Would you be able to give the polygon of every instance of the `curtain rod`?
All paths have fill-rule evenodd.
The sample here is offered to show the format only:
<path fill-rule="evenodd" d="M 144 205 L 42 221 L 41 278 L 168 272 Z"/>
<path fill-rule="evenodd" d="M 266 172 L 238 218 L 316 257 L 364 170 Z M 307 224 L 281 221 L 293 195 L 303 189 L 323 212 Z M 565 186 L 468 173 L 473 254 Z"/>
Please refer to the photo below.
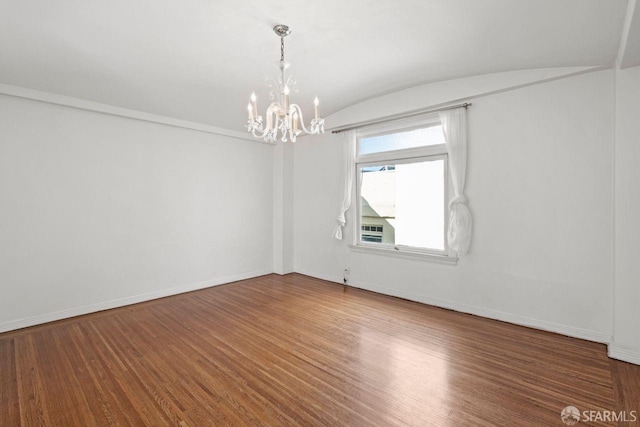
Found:
<path fill-rule="evenodd" d="M 377 119 L 350 124 L 343 127 L 339 127 L 336 129 L 332 130 L 332 133 L 338 133 L 370 125 L 382 123 L 402 119 L 409 118 L 426 114 L 460 108 L 466 108 L 472 105 L 471 103 L 464 103 L 445 107 L 424 110 L 420 110 L 399 114 L 387 116 Z"/>

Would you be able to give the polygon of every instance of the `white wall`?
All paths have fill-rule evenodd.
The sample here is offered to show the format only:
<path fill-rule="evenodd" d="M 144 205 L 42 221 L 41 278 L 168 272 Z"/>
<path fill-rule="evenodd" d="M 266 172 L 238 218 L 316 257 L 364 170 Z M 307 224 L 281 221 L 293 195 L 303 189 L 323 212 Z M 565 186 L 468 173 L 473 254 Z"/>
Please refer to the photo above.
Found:
<path fill-rule="evenodd" d="M 289 142 L 278 141 L 274 147 L 273 153 L 273 268 L 275 273 L 283 275 L 293 272 L 293 189 L 294 185 L 292 176 L 293 172 L 293 145 Z"/>
<path fill-rule="evenodd" d="M 326 134 L 317 138 L 305 138 L 294 147 L 294 223 L 295 271 L 341 283 L 343 268 L 350 267 L 352 285 L 414 300 L 603 342 L 610 341 L 613 315 L 612 205 L 613 99 L 614 72 L 610 70 L 585 74 L 473 99 L 469 112 L 469 148 L 467 192 L 475 226 L 470 253 L 454 266 L 355 252 L 347 248 L 353 234 L 349 226 L 343 242 L 332 239 L 331 234 L 342 198 L 339 171 L 342 135 Z M 377 111 L 350 113 L 361 119 L 378 116 Z"/>
<path fill-rule="evenodd" d="M 615 268 L 615 305 L 614 342 L 610 349 L 610 356 L 640 364 L 640 188 L 640 107 L 639 103 L 640 87 L 640 67 L 618 70 L 616 78 L 616 134 L 615 157 L 615 253 L 616 257 Z"/>
<path fill-rule="evenodd" d="M 5 96 L 0 96 L 0 332 L 63 317 L 272 272 L 273 146 L 231 138 Z"/>

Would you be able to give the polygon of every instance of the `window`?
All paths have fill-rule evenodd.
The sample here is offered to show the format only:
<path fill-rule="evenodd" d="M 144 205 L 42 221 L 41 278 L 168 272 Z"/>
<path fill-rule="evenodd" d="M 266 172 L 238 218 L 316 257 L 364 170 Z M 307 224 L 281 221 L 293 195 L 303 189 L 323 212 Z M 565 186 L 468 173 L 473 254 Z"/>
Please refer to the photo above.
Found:
<path fill-rule="evenodd" d="M 361 225 L 361 240 L 365 242 L 382 243 L 382 239 L 384 231 L 382 225 Z"/>
<path fill-rule="evenodd" d="M 357 239 L 356 246 L 446 256 L 450 255 L 446 243 L 448 187 L 447 154 L 442 128 L 437 115 L 426 118 L 405 120 L 358 130 L 356 167 L 357 185 Z"/>

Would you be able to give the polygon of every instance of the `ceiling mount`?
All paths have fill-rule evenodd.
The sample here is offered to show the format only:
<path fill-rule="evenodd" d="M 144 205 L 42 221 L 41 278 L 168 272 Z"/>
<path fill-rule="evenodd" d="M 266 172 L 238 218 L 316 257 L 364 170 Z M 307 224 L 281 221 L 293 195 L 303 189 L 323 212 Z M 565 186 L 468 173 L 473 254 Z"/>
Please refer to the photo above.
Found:
<path fill-rule="evenodd" d="M 273 30 L 276 34 L 277 36 L 282 38 L 287 36 L 291 33 L 291 29 L 287 25 L 279 24 L 275 26 L 274 25 Z"/>

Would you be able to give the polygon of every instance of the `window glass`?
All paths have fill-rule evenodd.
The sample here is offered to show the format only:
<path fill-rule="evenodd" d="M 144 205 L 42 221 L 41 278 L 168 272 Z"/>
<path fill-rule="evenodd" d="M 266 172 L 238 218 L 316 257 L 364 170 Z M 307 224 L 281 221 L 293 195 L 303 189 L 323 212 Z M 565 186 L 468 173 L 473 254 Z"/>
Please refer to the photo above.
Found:
<path fill-rule="evenodd" d="M 421 128 L 409 131 L 376 136 L 366 137 L 360 139 L 359 155 L 363 155 L 394 150 L 420 147 L 443 144 L 445 143 L 444 137 L 441 124 L 429 127 Z M 392 164 L 387 166 L 393 167 Z"/>
<path fill-rule="evenodd" d="M 406 246 L 443 251 L 445 247 L 444 237 L 445 217 L 445 156 L 430 158 L 421 158 L 408 162 L 370 166 L 358 166 L 361 176 L 360 199 L 360 224 L 369 224 L 360 229 L 366 229 L 367 233 L 361 233 L 361 241 Z"/>

